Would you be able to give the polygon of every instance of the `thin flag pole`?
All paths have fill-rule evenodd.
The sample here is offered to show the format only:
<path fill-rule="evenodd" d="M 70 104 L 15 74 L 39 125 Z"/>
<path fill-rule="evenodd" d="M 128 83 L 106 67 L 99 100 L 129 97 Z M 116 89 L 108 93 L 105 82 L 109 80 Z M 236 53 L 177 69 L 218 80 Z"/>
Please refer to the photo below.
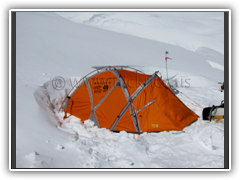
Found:
<path fill-rule="evenodd" d="M 168 51 L 165 51 L 165 55 L 166 67 L 167 79 L 169 88 L 171 86 L 169 82 L 168 75 L 167 65 L 167 61 L 168 59 L 172 60 L 172 58 L 167 57 Z"/>
<path fill-rule="evenodd" d="M 168 87 L 170 85 L 169 82 L 168 76 L 167 65 L 167 57 L 168 51 L 166 51 L 165 53 L 165 57 L 166 67 L 166 71 L 167 77 Z"/>

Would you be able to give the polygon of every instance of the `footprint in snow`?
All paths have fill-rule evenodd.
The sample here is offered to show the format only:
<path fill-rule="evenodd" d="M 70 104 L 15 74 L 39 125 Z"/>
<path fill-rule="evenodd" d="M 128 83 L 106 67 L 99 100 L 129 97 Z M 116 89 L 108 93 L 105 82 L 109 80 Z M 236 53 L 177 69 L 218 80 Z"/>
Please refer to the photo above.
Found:
<path fill-rule="evenodd" d="M 25 156 L 25 159 L 30 163 L 29 166 L 30 164 L 29 168 L 49 168 L 52 161 L 52 158 L 47 157 L 43 156 L 36 152 L 32 152 Z"/>
<path fill-rule="evenodd" d="M 59 144 L 56 146 L 57 151 L 58 150 L 60 150 L 60 151 L 65 149 L 65 147 Z"/>
<path fill-rule="evenodd" d="M 134 163 L 129 159 L 119 159 L 118 161 L 117 159 L 117 163 L 121 168 L 125 168 L 134 166 Z"/>

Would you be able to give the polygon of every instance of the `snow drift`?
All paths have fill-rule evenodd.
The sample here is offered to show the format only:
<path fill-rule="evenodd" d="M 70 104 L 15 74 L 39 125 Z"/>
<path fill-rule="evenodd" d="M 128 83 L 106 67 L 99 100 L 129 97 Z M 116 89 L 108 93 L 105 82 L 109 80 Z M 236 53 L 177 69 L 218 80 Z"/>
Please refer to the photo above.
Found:
<path fill-rule="evenodd" d="M 200 48 L 204 48 L 206 47 L 223 55 L 224 40 L 223 39 L 223 29 L 224 12 L 157 12 L 85 12 L 58 12 L 56 13 L 74 22 L 81 23 L 104 29 L 140 37 L 170 44 L 177 45 L 189 50 L 194 51 Z"/>

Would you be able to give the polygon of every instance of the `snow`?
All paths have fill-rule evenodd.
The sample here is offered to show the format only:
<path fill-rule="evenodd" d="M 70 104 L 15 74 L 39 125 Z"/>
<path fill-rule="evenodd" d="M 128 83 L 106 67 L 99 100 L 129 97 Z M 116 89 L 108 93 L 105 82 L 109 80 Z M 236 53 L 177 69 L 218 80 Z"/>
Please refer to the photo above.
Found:
<path fill-rule="evenodd" d="M 219 52 L 223 54 L 223 49 L 224 43 L 222 34 L 224 29 L 223 26 L 223 21 L 224 19 L 223 12 L 124 12 L 126 13 L 118 12 L 58 12 L 58 14 L 72 21 L 89 25 L 118 32 L 132 35 L 157 41 L 164 42 L 171 44 L 177 45 L 193 51 L 199 48 L 206 46 L 209 48 Z"/>
<path fill-rule="evenodd" d="M 224 71 L 223 44 L 218 42 L 223 41 L 223 13 L 203 13 L 202 19 L 194 21 L 197 15 L 192 14 L 193 17 L 174 13 L 132 13 L 132 17 L 127 13 L 103 13 L 94 17 L 94 13 L 70 14 L 67 19 L 52 12 L 17 12 L 17 36 L 16 85 L 17 89 L 16 100 L 16 162 L 17 168 L 162 168 L 224 168 L 224 121 L 215 122 L 202 121 L 201 108 L 211 105 L 219 105 L 224 98 L 224 93 L 220 92 L 220 86 L 218 82 L 224 82 Z M 172 84 L 176 85 L 181 93 L 177 95 L 186 105 L 200 116 L 198 120 L 187 127 L 182 131 L 167 131 L 156 133 L 145 133 L 138 135 L 125 132 L 115 133 L 103 128 L 97 128 L 90 119 L 82 123 L 76 118 L 72 116 L 62 121 L 63 114 L 58 111 L 62 101 L 77 80 L 94 70 L 91 66 L 130 65 L 150 75 L 159 69 L 163 79 L 166 79 L 165 60 L 165 50 L 169 51 L 169 56 L 173 59 L 168 61 L 168 73 Z M 63 78 L 65 83 L 63 89 L 59 90 L 53 88 L 54 78 L 58 76 Z M 166 32 L 172 35 L 165 37 Z M 208 24 L 215 23 L 214 27 Z M 157 32 L 162 26 L 162 31 Z"/>
<path fill-rule="evenodd" d="M 214 68 L 224 71 L 224 66 L 220 64 L 207 60 L 208 63 Z"/>

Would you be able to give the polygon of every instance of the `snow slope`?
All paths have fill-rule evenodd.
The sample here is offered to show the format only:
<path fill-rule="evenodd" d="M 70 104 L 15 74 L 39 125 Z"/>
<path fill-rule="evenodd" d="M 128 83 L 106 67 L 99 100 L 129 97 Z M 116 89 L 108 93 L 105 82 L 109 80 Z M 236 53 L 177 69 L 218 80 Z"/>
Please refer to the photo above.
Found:
<path fill-rule="evenodd" d="M 72 21 L 114 31 L 132 35 L 157 41 L 164 42 L 171 44 L 180 46 L 189 50 L 194 51 L 200 48 L 206 47 L 219 52 L 223 54 L 224 48 L 223 32 L 224 13 L 222 12 L 178 12 L 113 12 L 58 12 L 58 14 Z"/>
<path fill-rule="evenodd" d="M 52 12 L 17 12 L 17 75 L 16 79 L 17 93 L 16 106 L 17 110 L 16 127 L 16 154 L 17 158 L 16 162 L 17 168 L 223 168 L 224 164 L 224 122 L 206 122 L 201 120 L 201 110 L 192 100 L 204 107 L 213 104 L 218 105 L 224 97 L 220 90 L 218 82 L 223 82 L 224 76 L 222 69 L 216 68 L 216 64 L 210 62 L 223 66 L 223 55 L 210 50 L 209 54 L 207 43 L 201 51 L 193 52 L 178 46 L 135 36 L 109 31 L 70 21 Z M 94 126 L 91 120 L 81 123 L 73 116 L 61 125 L 58 121 L 62 114 L 55 114 L 61 102 L 71 87 L 71 82 L 76 78 L 82 77 L 93 70 L 92 66 L 117 65 L 131 65 L 149 74 L 159 69 L 164 79 L 166 78 L 164 57 L 166 49 L 169 51 L 169 55 L 173 60 L 168 60 L 169 77 L 174 77 L 171 82 L 178 86 L 178 89 L 192 99 L 180 94 L 178 96 L 186 105 L 197 113 L 200 117 L 196 122 L 187 127 L 181 132 L 145 133 L 139 136 L 124 132 L 114 133 L 104 129 L 99 129 Z M 55 76 L 64 77 L 66 82 L 64 89 L 59 91 L 53 88 L 52 81 Z M 217 32 L 223 29 L 212 30 Z"/>

